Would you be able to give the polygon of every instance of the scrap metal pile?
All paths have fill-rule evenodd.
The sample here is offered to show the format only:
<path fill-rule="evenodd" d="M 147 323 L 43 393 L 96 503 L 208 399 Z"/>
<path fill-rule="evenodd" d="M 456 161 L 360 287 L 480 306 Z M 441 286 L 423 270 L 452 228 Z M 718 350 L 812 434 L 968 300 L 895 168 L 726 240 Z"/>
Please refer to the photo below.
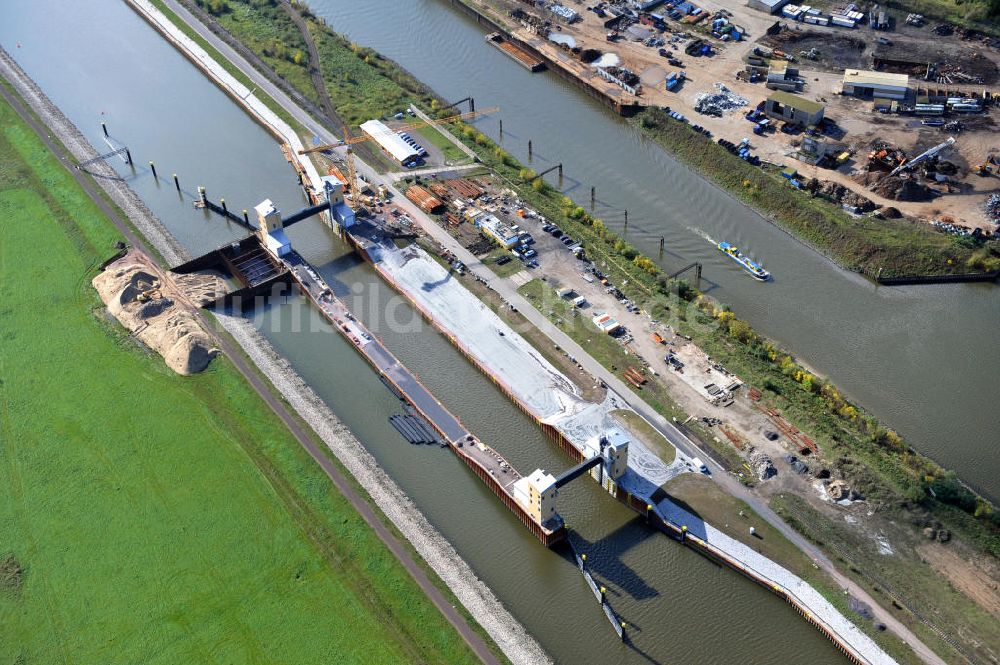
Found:
<path fill-rule="evenodd" d="M 696 99 L 695 111 L 703 114 L 721 117 L 725 113 L 739 108 L 749 104 L 749 100 L 733 92 L 721 83 L 715 83 L 715 93 L 701 93 Z"/>
<path fill-rule="evenodd" d="M 962 66 L 957 64 L 946 64 L 933 70 L 936 75 L 935 79 L 937 83 L 950 84 L 956 83 L 965 84 L 982 84 L 984 81 L 982 77 L 964 72 Z"/>
<path fill-rule="evenodd" d="M 996 193 L 992 193 L 988 198 L 985 205 L 987 214 L 991 221 L 995 223 L 1000 223 L 1000 194 Z"/>
<path fill-rule="evenodd" d="M 748 457 L 750 467 L 760 480 L 765 480 L 777 474 L 777 472 L 770 457 L 765 453 L 758 449 L 752 449 Z"/>

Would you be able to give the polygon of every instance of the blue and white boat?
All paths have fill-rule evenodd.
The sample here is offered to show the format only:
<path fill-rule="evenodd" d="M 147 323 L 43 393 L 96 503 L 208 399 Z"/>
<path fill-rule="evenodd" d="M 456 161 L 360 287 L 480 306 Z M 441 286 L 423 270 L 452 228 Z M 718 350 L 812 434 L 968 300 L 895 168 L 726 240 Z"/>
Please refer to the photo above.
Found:
<path fill-rule="evenodd" d="M 728 256 L 753 277 L 761 281 L 768 281 L 772 275 L 760 265 L 745 255 L 736 247 L 727 242 L 719 242 L 718 249 Z"/>

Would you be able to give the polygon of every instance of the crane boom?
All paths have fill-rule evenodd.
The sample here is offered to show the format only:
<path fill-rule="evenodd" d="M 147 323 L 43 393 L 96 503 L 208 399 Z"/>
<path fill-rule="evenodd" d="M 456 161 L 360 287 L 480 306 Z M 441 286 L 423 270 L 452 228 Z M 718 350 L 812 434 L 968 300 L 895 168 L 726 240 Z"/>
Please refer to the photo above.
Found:
<path fill-rule="evenodd" d="M 393 128 L 393 132 L 403 132 L 427 126 L 432 126 L 471 119 L 500 111 L 497 106 L 479 111 L 472 111 L 439 119 L 426 120 L 405 124 L 399 127 Z M 340 142 L 329 144 L 323 144 L 299 150 L 298 154 L 308 154 L 313 152 L 324 151 L 372 140 L 372 137 L 364 135 L 350 138 L 345 130 L 344 137 Z"/>
<path fill-rule="evenodd" d="M 909 161 L 902 164 L 894 169 L 888 176 L 894 176 L 900 172 L 911 168 L 916 165 L 936 155 L 943 150 L 953 145 L 955 141 L 954 137 L 949 137 L 949 139 L 928 150 Z"/>

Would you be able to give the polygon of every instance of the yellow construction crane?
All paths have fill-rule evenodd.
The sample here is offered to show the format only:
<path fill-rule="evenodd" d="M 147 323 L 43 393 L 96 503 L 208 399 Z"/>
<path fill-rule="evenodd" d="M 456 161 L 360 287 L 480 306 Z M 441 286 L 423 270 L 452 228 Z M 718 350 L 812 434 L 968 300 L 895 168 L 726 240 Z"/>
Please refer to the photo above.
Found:
<path fill-rule="evenodd" d="M 360 194 L 357 187 L 357 178 L 352 145 L 372 140 L 373 137 L 366 135 L 351 137 L 346 126 L 343 129 L 343 139 L 337 143 L 318 145 L 298 151 L 299 155 L 322 151 L 326 151 L 346 146 L 346 160 L 348 171 L 348 181 L 351 192 L 350 206 L 356 209 L 360 202 Z M 427 126 L 432 126 L 466 120 L 498 112 L 498 106 L 478 111 L 473 111 L 442 118 L 408 123 L 398 127 L 391 128 L 393 132 L 399 133 Z"/>

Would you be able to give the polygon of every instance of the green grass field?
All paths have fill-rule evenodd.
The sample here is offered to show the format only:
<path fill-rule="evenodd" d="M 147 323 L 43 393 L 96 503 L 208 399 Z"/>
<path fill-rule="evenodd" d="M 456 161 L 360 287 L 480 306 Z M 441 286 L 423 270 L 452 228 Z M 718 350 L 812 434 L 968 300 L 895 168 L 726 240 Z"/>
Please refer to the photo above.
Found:
<path fill-rule="evenodd" d="M 90 280 L 118 237 L 113 226 L 5 103 L 0 108 L 0 509 L 0 663 L 327 663 L 476 662 L 470 651 L 380 541 L 225 358 L 219 358 L 201 375 L 181 378 L 170 371 L 159 356 L 140 349 L 115 322 L 106 320 Z"/>
<path fill-rule="evenodd" d="M 461 150 L 438 129 L 434 127 L 425 127 L 420 129 L 412 130 L 411 134 L 415 133 L 440 150 L 447 163 L 454 164 L 460 162 L 469 162 L 468 156 Z"/>

